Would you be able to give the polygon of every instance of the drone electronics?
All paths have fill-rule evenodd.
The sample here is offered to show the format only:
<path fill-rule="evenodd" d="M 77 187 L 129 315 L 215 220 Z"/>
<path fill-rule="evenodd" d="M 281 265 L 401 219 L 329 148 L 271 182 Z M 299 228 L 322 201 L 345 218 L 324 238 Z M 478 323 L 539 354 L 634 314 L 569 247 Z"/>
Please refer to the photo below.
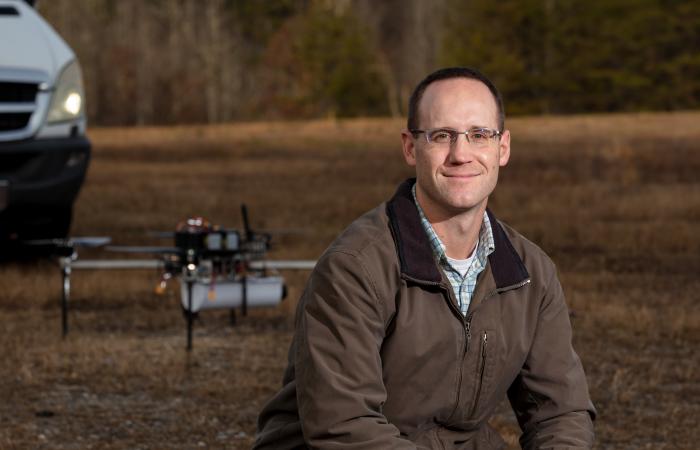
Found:
<path fill-rule="evenodd" d="M 241 205 L 244 231 L 216 227 L 203 217 L 191 217 L 177 224 L 174 233 L 158 233 L 159 237 L 173 238 L 173 247 L 107 246 L 107 250 L 114 252 L 156 254 L 160 259 L 152 260 L 135 259 L 131 260 L 79 260 L 76 248 L 82 246 L 99 247 L 107 244 L 110 238 L 88 238 L 46 242 L 35 241 L 32 245 L 52 245 L 60 259 L 63 278 L 63 296 L 62 300 L 63 336 L 68 332 L 67 313 L 70 288 L 70 277 L 72 269 L 127 269 L 160 268 L 163 272 L 155 292 L 163 293 L 167 286 L 167 282 L 174 277 L 180 277 L 181 303 L 187 322 L 187 349 L 191 351 L 193 321 L 199 311 L 213 309 L 227 309 L 231 311 L 231 322 L 235 324 L 235 309 L 240 308 L 242 315 L 246 316 L 248 307 L 269 307 L 278 305 L 286 295 L 285 279 L 275 270 L 280 269 L 312 269 L 315 261 L 266 261 L 265 256 L 270 247 L 270 234 L 251 231 L 249 224 L 246 205 Z"/>

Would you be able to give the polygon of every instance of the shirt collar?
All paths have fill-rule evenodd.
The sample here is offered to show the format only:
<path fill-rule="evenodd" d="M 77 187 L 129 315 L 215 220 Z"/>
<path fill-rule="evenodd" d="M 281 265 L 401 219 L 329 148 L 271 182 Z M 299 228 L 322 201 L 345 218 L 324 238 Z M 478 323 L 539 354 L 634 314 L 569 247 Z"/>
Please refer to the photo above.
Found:
<path fill-rule="evenodd" d="M 442 264 L 446 264 L 447 262 L 444 245 L 439 238 L 432 225 L 426 217 L 422 208 L 417 200 L 416 193 L 417 182 L 412 187 L 412 193 L 414 201 L 420 217 L 420 221 L 429 239 L 430 245 L 437 260 Z M 476 256 L 479 260 L 483 260 L 495 250 L 495 245 L 493 233 L 489 217 L 485 210 L 480 228 L 478 243 L 476 247 Z"/>

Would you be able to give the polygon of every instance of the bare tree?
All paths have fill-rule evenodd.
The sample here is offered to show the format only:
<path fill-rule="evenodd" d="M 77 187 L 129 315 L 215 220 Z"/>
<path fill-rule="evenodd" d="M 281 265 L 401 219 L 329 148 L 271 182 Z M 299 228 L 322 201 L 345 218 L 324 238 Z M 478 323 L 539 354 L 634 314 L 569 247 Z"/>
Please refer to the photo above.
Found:
<path fill-rule="evenodd" d="M 393 115 L 405 114 L 409 95 L 414 85 L 428 72 L 434 68 L 440 37 L 440 25 L 445 6 L 445 0 L 424 1 L 420 0 L 388 0 L 380 2 L 369 0 L 354 0 L 357 12 L 363 21 L 373 29 L 381 52 L 380 58 L 387 66 L 386 71 L 390 109 Z"/>

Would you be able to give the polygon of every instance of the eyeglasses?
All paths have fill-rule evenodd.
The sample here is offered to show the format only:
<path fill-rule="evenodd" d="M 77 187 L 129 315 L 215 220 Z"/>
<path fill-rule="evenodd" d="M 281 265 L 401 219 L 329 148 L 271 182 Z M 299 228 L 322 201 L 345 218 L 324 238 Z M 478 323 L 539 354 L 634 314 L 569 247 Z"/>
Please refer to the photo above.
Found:
<path fill-rule="evenodd" d="M 435 128 L 437 129 L 419 130 L 415 129 L 410 131 L 414 136 L 423 133 L 425 136 L 427 143 L 439 145 L 454 145 L 457 141 L 458 137 L 463 134 L 471 145 L 480 148 L 489 146 L 494 138 L 499 138 L 503 135 L 500 131 L 487 128 L 475 128 L 464 131 L 459 131 L 448 128 Z"/>

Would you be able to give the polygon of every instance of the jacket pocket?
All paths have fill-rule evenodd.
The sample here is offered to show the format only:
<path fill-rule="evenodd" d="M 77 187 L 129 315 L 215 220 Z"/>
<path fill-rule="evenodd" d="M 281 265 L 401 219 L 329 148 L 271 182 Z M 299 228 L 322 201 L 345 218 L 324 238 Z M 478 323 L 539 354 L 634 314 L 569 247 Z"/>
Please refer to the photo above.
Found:
<path fill-rule="evenodd" d="M 489 356 L 488 339 L 489 337 L 488 330 L 484 330 L 481 336 L 480 351 L 478 358 L 477 369 L 475 381 L 475 389 L 472 406 L 469 411 L 469 417 L 474 419 L 487 386 L 486 385 L 489 375 Z"/>

